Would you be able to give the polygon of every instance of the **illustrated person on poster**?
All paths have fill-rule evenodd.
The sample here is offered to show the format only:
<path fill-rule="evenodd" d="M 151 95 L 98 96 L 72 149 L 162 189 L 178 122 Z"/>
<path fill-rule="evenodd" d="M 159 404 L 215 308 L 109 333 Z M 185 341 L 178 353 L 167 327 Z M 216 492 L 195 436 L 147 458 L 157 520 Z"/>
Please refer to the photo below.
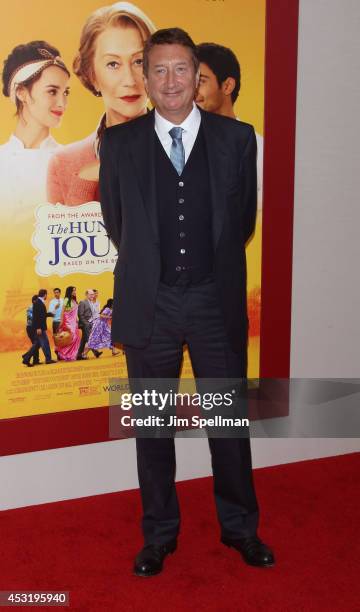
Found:
<path fill-rule="evenodd" d="M 54 288 L 53 292 L 54 296 L 49 305 L 49 312 L 53 314 L 52 326 L 53 334 L 55 334 L 58 332 L 60 325 L 62 310 L 64 300 L 61 297 L 61 288 Z"/>
<path fill-rule="evenodd" d="M 95 301 L 95 294 L 92 289 L 88 289 L 85 294 L 85 300 L 80 301 L 78 311 L 78 324 L 82 334 L 81 341 L 78 352 L 77 359 L 80 360 L 84 359 L 83 354 L 85 346 L 88 341 L 95 321 L 98 317 L 98 313 Z M 102 352 L 95 349 L 91 349 L 97 359 L 101 356 Z"/>
<path fill-rule="evenodd" d="M 116 350 L 111 341 L 111 323 L 112 315 L 113 299 L 110 298 L 100 312 L 98 317 L 94 320 L 91 332 L 82 357 L 87 360 L 87 353 L 91 350 L 97 350 L 106 348 L 111 350 L 113 356 L 120 355 L 120 351 Z"/>
<path fill-rule="evenodd" d="M 59 126 L 67 105 L 70 74 L 61 57 L 58 49 L 42 40 L 16 46 L 5 60 L 2 74 L 3 94 L 11 99 L 15 106 L 17 120 L 14 132 L 6 143 L 0 146 L 0 198 L 2 219 L 9 217 L 13 223 L 34 220 L 34 207 L 46 201 L 46 187 L 47 167 L 51 157 L 60 146 L 50 133 L 51 129 Z"/>
<path fill-rule="evenodd" d="M 99 293 L 97 289 L 93 289 L 94 295 L 94 304 L 96 311 L 96 317 L 97 319 L 100 315 L 100 310 Z"/>
<path fill-rule="evenodd" d="M 248 327 L 246 297 L 246 265 L 245 246 L 255 228 L 257 203 L 256 136 L 251 125 L 199 109 L 194 102 L 200 75 L 196 46 L 186 32 L 177 28 L 158 30 L 147 42 L 144 49 L 144 76 L 147 89 L 155 109 L 146 115 L 128 123 L 107 128 L 103 136 L 100 152 L 100 200 L 105 226 L 119 253 L 115 276 L 112 328 L 112 340 L 124 345 L 129 381 L 135 386 L 145 379 L 178 380 L 183 357 L 183 346 L 187 343 L 195 379 L 235 379 L 242 382 L 247 375 L 247 353 Z M 250 440 L 246 437 L 209 437 L 213 471 L 216 508 L 221 528 L 221 542 L 237 550 L 248 564 L 262 567 L 274 565 L 274 554 L 257 536 L 259 511 L 252 475 Z M 174 438 L 160 430 L 159 437 L 136 437 L 139 480 L 143 507 L 142 525 L 145 545 L 135 559 L 134 574 L 145 577 L 161 573 L 165 556 L 176 551 L 180 525 L 180 516 L 175 484 L 176 461 Z"/>
<path fill-rule="evenodd" d="M 79 50 L 73 64 L 74 71 L 84 86 L 95 96 L 102 97 L 105 111 L 96 130 L 85 139 L 66 146 L 50 162 L 48 176 L 48 202 L 72 206 L 99 200 L 98 189 L 99 166 L 98 153 L 100 140 L 105 127 L 126 122 L 147 112 L 147 97 L 143 80 L 142 60 L 144 44 L 155 28 L 150 19 L 136 6 L 127 2 L 118 2 L 112 5 L 97 9 L 88 18 L 81 33 Z"/>
<path fill-rule="evenodd" d="M 47 318 L 53 316 L 52 313 L 48 313 L 46 308 L 47 290 L 40 288 L 37 299 L 33 304 L 32 323 L 32 332 L 34 337 L 34 341 L 32 347 L 26 353 L 22 355 L 22 360 L 23 364 L 29 367 L 35 365 L 30 359 L 36 359 L 40 346 L 45 356 L 45 362 L 47 365 L 57 363 L 52 358 L 50 346 L 47 334 Z"/>
<path fill-rule="evenodd" d="M 200 78 L 196 101 L 199 107 L 204 110 L 235 119 L 239 120 L 234 111 L 234 105 L 238 98 L 241 86 L 241 71 L 239 61 L 231 49 L 215 43 L 201 43 L 197 47 L 200 63 Z M 254 287 L 248 295 L 248 312 L 251 334 L 258 335 L 260 330 L 260 320 L 261 298 L 260 287 Z M 257 203 L 258 215 L 261 214 L 262 206 L 263 162 L 263 137 L 255 131 L 257 143 L 257 184 L 258 190 Z"/>
<path fill-rule="evenodd" d="M 66 361 L 76 361 L 81 339 L 80 332 L 78 328 L 78 304 L 76 296 L 76 287 L 70 286 L 66 289 L 61 312 L 60 323 L 58 331 L 63 332 L 68 331 L 71 335 L 71 341 L 65 346 L 57 346 L 57 355 L 59 360 Z"/>
<path fill-rule="evenodd" d="M 26 332 L 32 346 L 35 341 L 35 333 L 32 325 L 33 315 L 33 306 L 39 297 L 35 294 L 32 298 L 32 302 L 30 306 L 26 310 Z M 37 365 L 40 363 L 39 358 L 39 350 L 34 352 L 32 365 Z"/>
<path fill-rule="evenodd" d="M 239 95 L 241 84 L 241 71 L 239 62 L 232 50 L 216 43 L 202 43 L 197 46 L 198 54 L 200 62 L 200 78 L 198 90 L 196 98 L 196 103 L 204 110 L 237 119 L 234 110 L 234 105 Z M 257 170 L 258 192 L 258 210 L 262 210 L 262 190 L 263 168 L 263 138 L 260 134 L 256 133 L 257 147 Z"/>
<path fill-rule="evenodd" d="M 12 101 L 16 110 L 16 123 L 14 132 L 6 143 L 0 146 L 0 199 L 2 227 L 4 235 L 12 235 L 12 246 L 17 258 L 18 270 L 15 278 L 11 266 L 3 270 L 3 279 L 7 290 L 0 301 L 0 319 L 4 321 L 3 325 L 17 314 L 22 312 L 28 296 L 27 277 L 32 278 L 34 269 L 31 239 L 35 221 L 35 210 L 38 205 L 46 202 L 46 185 L 47 169 L 50 158 L 60 146 L 51 134 L 51 129 L 59 126 L 67 106 L 70 74 L 62 59 L 57 48 L 42 40 L 38 40 L 16 46 L 5 60 L 2 74 L 3 94 Z M 9 274 L 9 281 L 5 278 Z"/>

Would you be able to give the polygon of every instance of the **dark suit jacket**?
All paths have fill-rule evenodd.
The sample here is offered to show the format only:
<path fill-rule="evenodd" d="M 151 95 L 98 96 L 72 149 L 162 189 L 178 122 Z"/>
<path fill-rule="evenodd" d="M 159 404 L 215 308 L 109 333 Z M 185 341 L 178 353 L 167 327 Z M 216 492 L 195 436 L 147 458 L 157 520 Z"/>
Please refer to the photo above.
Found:
<path fill-rule="evenodd" d="M 38 298 L 34 303 L 33 306 L 32 329 L 35 330 L 40 329 L 43 331 L 47 331 L 47 317 L 53 315 L 48 315 L 46 307 L 42 300 Z"/>
<path fill-rule="evenodd" d="M 138 119 L 106 129 L 103 137 L 100 154 L 100 199 L 104 221 L 109 235 L 118 250 L 118 259 L 114 270 L 115 278 L 112 330 L 113 341 L 141 348 L 148 343 L 151 337 L 156 297 L 160 276 L 160 254 L 154 162 L 154 147 L 156 135 L 154 128 L 154 111 Z M 201 117 L 209 164 L 211 197 L 215 278 L 226 329 L 233 349 L 238 353 L 247 349 L 246 268 L 245 244 L 254 230 L 257 204 L 256 139 L 253 126 L 232 119 L 201 111 Z"/>
<path fill-rule="evenodd" d="M 79 302 L 78 311 L 79 327 L 82 327 L 91 326 L 90 322 L 94 315 L 88 300 L 87 299 Z"/>

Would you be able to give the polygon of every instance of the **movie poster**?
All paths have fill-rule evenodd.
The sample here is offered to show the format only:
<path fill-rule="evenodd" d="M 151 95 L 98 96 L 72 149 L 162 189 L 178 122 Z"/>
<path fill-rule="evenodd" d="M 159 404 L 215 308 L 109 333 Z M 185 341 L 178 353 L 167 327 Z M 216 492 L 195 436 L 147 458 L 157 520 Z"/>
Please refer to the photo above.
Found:
<path fill-rule="evenodd" d="M 98 188 L 99 160 L 98 152 L 102 134 L 106 126 L 133 119 L 151 109 L 142 80 L 142 50 L 144 42 L 154 29 L 177 26 L 187 30 L 197 44 L 212 43 L 230 48 L 240 65 L 241 72 L 232 101 L 231 117 L 254 125 L 258 144 L 258 215 L 256 232 L 247 248 L 248 271 L 249 339 L 249 377 L 257 377 L 259 372 L 262 176 L 264 95 L 265 0 L 184 0 L 167 2 L 144 0 L 103 5 L 98 0 L 64 1 L 59 6 L 41 0 L 5 2 L 0 41 L 2 76 L 0 151 L 1 263 L 0 320 L 1 419 L 109 405 L 109 378 L 126 377 L 126 363 L 121 347 L 111 347 L 109 341 L 114 268 L 118 254 L 107 236 L 102 219 Z M 205 61 L 201 65 L 201 80 L 197 103 L 208 111 L 216 112 L 216 90 L 222 85 Z M 42 319 L 46 316 L 47 328 L 37 343 L 31 317 Z M 182 377 L 191 376 L 190 359 L 185 351 Z"/>

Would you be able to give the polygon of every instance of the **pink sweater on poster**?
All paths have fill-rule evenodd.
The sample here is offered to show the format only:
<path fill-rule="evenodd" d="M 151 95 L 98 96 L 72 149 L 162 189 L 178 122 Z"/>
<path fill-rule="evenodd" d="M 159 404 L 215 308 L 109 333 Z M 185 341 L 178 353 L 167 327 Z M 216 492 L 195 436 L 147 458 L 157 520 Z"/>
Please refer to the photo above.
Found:
<path fill-rule="evenodd" d="M 61 148 L 57 153 L 53 155 L 48 167 L 47 184 L 47 194 L 48 202 L 54 204 L 58 203 L 70 206 L 76 206 L 88 202 L 95 201 L 99 201 L 98 180 L 88 180 L 79 176 L 81 171 L 88 165 L 96 162 L 95 147 L 96 131 L 83 140 L 72 143 Z"/>

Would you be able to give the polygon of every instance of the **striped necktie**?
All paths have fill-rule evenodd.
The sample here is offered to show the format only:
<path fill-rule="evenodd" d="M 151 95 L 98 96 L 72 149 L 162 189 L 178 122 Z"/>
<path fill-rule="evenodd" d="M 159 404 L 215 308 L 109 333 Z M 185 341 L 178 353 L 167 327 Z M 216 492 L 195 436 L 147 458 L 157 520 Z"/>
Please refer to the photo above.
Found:
<path fill-rule="evenodd" d="M 174 167 L 180 176 L 182 172 L 185 164 L 185 152 L 182 140 L 182 136 L 183 128 L 179 127 L 173 127 L 169 132 L 172 139 L 172 143 L 170 153 L 170 159 Z"/>

